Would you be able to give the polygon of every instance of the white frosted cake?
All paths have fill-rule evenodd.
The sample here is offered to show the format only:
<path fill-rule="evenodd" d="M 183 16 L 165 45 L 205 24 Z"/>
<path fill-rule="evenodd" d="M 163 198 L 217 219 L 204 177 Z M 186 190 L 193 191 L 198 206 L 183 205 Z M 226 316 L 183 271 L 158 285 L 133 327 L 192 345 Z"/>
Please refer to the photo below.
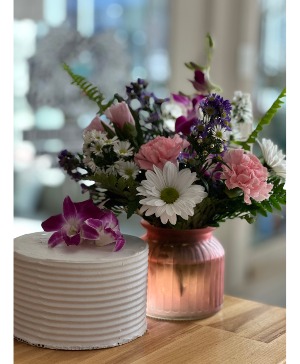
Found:
<path fill-rule="evenodd" d="M 146 318 L 146 303 L 148 252 L 148 245 L 142 240 L 134 236 L 124 235 L 126 243 L 120 251 L 112 252 L 112 247 L 108 245 L 101 247 L 86 243 L 79 246 L 69 246 L 61 244 L 53 248 L 47 246 L 48 239 L 51 234 L 43 232 L 22 235 L 14 240 L 14 336 L 18 339 L 33 345 L 52 349 L 81 350 L 104 348 L 120 345 L 131 341 L 143 335 L 147 329 Z"/>

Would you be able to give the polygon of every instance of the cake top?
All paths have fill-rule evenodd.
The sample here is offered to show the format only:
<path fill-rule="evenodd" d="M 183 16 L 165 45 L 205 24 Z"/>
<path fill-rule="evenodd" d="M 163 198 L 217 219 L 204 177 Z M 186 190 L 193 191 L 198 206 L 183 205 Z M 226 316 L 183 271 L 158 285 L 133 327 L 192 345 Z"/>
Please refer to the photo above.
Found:
<path fill-rule="evenodd" d="M 48 245 L 48 239 L 51 234 L 46 232 L 35 232 L 20 236 L 14 239 L 14 253 L 19 254 L 30 259 L 34 259 L 65 263 L 94 263 L 107 262 L 111 261 L 115 262 L 130 258 L 140 254 L 148 250 L 148 245 L 141 239 L 137 237 L 129 235 L 124 235 L 126 243 L 120 251 L 113 251 L 113 246 L 111 245 L 98 246 L 93 243 L 86 242 L 79 245 L 81 246 L 60 244 L 53 248 Z"/>

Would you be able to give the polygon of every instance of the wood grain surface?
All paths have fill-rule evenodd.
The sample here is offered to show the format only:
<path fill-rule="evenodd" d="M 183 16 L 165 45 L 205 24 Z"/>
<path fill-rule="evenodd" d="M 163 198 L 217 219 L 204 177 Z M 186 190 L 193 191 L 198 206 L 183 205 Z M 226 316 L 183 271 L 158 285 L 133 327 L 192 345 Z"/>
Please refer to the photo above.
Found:
<path fill-rule="evenodd" d="M 54 364 L 58 363 L 67 364 L 140 364 L 144 363 L 163 364 L 187 364 L 191 363 L 234 364 L 280 364 L 286 362 L 286 309 L 267 305 L 256 302 L 229 296 L 225 296 L 224 304 L 222 310 L 210 318 L 194 321 L 163 321 L 148 318 L 148 329 L 145 335 L 129 343 L 114 348 L 86 351 L 65 351 L 37 348 L 21 342 L 15 341 L 14 352 L 14 364 Z"/>

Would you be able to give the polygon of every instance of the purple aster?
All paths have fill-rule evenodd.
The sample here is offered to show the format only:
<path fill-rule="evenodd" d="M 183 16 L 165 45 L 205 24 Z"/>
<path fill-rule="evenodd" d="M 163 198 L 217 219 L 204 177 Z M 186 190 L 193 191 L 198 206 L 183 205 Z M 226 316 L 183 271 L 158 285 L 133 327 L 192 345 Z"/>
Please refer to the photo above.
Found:
<path fill-rule="evenodd" d="M 76 156 L 67 150 L 63 150 L 58 154 L 59 164 L 68 174 L 70 177 L 76 181 L 79 181 L 82 177 L 81 173 L 77 171 L 77 169 L 80 165 L 80 164 L 79 160 L 75 157 Z"/>
<path fill-rule="evenodd" d="M 64 242 L 68 245 L 78 245 L 81 240 L 81 233 L 84 232 L 84 236 L 94 241 L 96 237 L 94 230 L 85 225 L 84 226 L 84 221 L 90 218 L 100 218 L 102 214 L 101 210 L 90 200 L 82 201 L 84 202 L 74 203 L 68 195 L 63 202 L 63 213 L 51 217 L 44 221 L 41 225 L 45 232 L 54 232 L 49 239 L 48 244 L 53 247 L 63 242 Z"/>
<path fill-rule="evenodd" d="M 219 118 L 223 121 L 230 121 L 231 105 L 229 101 L 230 100 L 225 100 L 219 95 L 215 94 L 211 94 L 205 98 L 200 102 L 200 106 L 202 110 L 204 115 L 208 117 L 210 120 L 214 119 Z"/>

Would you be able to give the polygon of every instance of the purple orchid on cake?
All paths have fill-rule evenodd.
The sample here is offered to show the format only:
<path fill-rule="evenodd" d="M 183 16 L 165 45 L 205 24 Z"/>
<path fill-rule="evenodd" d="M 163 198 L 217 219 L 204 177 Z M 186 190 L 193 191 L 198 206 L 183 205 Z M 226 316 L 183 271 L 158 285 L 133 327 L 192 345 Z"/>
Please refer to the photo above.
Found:
<path fill-rule="evenodd" d="M 54 247 L 61 243 L 65 243 L 68 245 L 78 245 L 84 241 L 91 241 L 100 246 L 115 243 L 114 252 L 119 250 L 125 245 L 125 240 L 120 231 L 118 220 L 112 211 L 102 209 L 94 204 L 91 199 L 77 203 L 73 202 L 69 196 L 66 196 L 63 202 L 63 212 L 60 214 L 52 216 L 43 221 L 41 225 L 44 231 L 49 232 L 53 232 L 48 241 L 49 246 Z"/>

